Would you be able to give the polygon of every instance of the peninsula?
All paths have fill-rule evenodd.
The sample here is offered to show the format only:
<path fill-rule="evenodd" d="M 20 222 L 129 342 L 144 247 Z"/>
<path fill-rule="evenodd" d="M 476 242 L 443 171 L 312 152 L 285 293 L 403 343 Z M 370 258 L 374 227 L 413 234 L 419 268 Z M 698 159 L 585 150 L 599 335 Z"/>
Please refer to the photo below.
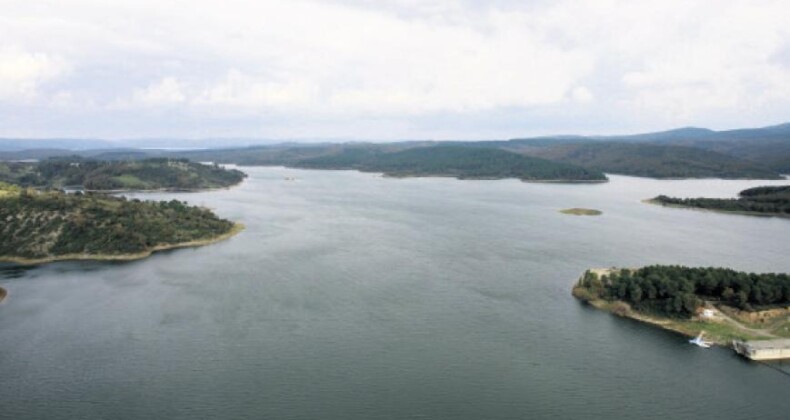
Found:
<path fill-rule="evenodd" d="M 761 216 L 790 217 L 790 185 L 785 186 L 766 186 L 747 189 L 740 192 L 738 198 L 727 199 L 717 198 L 677 198 L 660 195 L 645 202 L 671 207 L 678 207 L 702 209 L 728 213 Z"/>
<path fill-rule="evenodd" d="M 200 246 L 229 238 L 243 229 L 241 225 L 220 218 L 207 209 L 188 205 L 176 200 L 157 202 L 142 201 L 98 194 L 68 194 L 57 191 L 38 191 L 0 183 L 0 236 L 3 240 L 0 244 L 0 262 L 10 262 L 22 264 L 35 264 L 72 259 L 127 260 L 143 258 L 156 251 L 174 248 Z"/>
<path fill-rule="evenodd" d="M 741 272 L 723 268 L 695 268 L 657 265 L 634 269 L 588 269 L 573 288 L 573 296 L 595 307 L 620 316 L 631 318 L 690 336 L 696 336 L 704 331 L 707 339 L 721 345 L 728 344 L 733 340 L 765 340 L 790 338 L 790 275 L 772 273 L 760 274 Z"/>
<path fill-rule="evenodd" d="M 246 176 L 243 172 L 233 169 L 227 169 L 215 164 L 210 165 L 193 162 L 183 159 L 156 158 L 126 161 L 86 159 L 76 156 L 47 159 L 39 162 L 0 162 L 0 181 L 27 187 L 58 189 L 71 187 L 91 191 L 127 191 L 131 190 L 144 191 L 158 190 L 191 191 L 222 188 L 226 188 L 240 183 Z"/>

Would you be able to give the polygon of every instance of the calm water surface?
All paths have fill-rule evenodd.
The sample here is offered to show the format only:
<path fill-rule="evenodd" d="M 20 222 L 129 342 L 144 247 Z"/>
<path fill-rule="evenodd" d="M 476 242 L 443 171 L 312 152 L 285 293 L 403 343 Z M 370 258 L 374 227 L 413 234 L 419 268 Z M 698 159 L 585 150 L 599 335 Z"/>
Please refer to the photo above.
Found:
<path fill-rule="evenodd" d="M 11 292 L 0 308 L 0 418 L 7 419 L 494 419 L 559 418 L 786 419 L 790 410 L 790 377 L 774 369 L 790 370 L 789 364 L 768 366 L 746 362 L 725 349 L 702 350 L 687 344 L 686 338 L 586 308 L 570 297 L 570 288 L 585 268 L 670 263 L 723 266 L 752 271 L 790 271 L 790 220 L 726 215 L 645 205 L 639 201 L 662 193 L 678 196 L 732 196 L 745 187 L 772 183 L 756 181 L 661 181 L 613 176 L 610 183 L 599 185 L 528 184 L 515 181 L 460 181 L 449 179 L 393 179 L 350 171 L 302 171 L 280 168 L 245 168 L 251 178 L 233 190 L 193 194 L 158 194 L 139 197 L 183 200 L 213 208 L 224 217 L 244 222 L 248 229 L 231 240 L 208 247 L 159 253 L 149 259 L 128 263 L 65 262 L 33 268 L 0 267 L 0 284 Z M 569 206 L 602 209 L 601 217 L 574 217 L 556 212 Z"/>

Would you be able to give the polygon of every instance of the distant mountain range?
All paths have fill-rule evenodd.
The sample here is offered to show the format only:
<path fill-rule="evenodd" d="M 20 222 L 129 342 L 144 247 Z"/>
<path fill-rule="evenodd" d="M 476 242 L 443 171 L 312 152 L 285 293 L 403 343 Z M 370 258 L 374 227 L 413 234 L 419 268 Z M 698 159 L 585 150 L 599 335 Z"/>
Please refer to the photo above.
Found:
<path fill-rule="evenodd" d="M 60 139 L 56 138 L 44 139 L 32 139 L 0 138 L 0 152 L 4 152 L 40 149 L 66 150 L 83 151 L 87 150 L 129 148 L 138 149 L 169 149 L 174 150 L 215 148 L 218 144 L 224 147 L 245 147 L 253 145 L 273 144 L 278 142 L 265 139 L 238 139 L 234 138 L 212 139 L 138 139 L 116 140 L 92 139 Z"/>
<path fill-rule="evenodd" d="M 780 125 L 758 128 L 715 131 L 703 128 L 689 127 L 661 132 L 621 136 L 574 137 L 571 141 L 568 137 L 529 139 L 515 139 L 511 141 L 519 146 L 528 148 L 532 145 L 539 144 L 543 145 L 552 141 L 578 144 L 582 143 L 603 142 L 634 143 L 649 143 L 661 145 L 690 147 L 712 151 L 738 158 L 755 163 L 775 172 L 790 173 L 790 122 Z"/>
<path fill-rule="evenodd" d="M 448 154 L 441 154 L 441 164 L 437 160 L 439 155 L 428 146 L 446 145 L 472 149 L 497 149 L 563 164 L 566 171 L 570 167 L 582 168 L 594 173 L 601 172 L 660 178 L 699 178 L 780 179 L 780 173 L 790 174 L 790 123 L 768 127 L 720 131 L 691 127 L 653 133 L 611 136 L 549 136 L 492 141 L 410 141 L 383 143 L 348 142 L 255 144 L 250 140 L 236 140 L 237 144 L 243 142 L 250 145 L 211 147 L 218 140 L 149 140 L 144 143 L 95 140 L 38 140 L 0 139 L 0 160 L 38 159 L 73 154 L 105 160 L 130 160 L 154 157 L 179 157 L 199 161 L 253 165 L 309 166 L 309 162 L 343 162 L 364 170 L 374 170 L 386 160 L 397 159 L 402 163 L 404 155 L 422 164 L 422 168 L 410 167 L 416 173 L 447 164 Z M 487 155 L 486 159 L 499 159 L 513 163 L 519 161 L 506 155 Z M 424 150 L 383 158 L 388 153 L 396 153 L 407 149 Z M 349 156 L 368 156 L 365 161 L 347 162 Z M 368 155 L 372 153 L 378 156 L 374 166 Z M 469 153 L 463 153 L 463 159 L 470 159 Z M 156 144 L 160 149 L 148 149 Z"/>

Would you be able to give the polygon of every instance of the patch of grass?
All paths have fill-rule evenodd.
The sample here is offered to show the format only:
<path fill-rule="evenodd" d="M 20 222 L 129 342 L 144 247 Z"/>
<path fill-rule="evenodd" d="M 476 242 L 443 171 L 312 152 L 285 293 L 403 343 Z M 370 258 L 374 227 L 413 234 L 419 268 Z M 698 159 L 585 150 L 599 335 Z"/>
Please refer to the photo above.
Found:
<path fill-rule="evenodd" d="M 731 325 L 723 323 L 698 321 L 690 321 L 673 320 L 672 324 L 690 336 L 698 335 L 700 331 L 705 331 L 705 337 L 710 340 L 719 343 L 727 343 L 734 339 L 737 340 L 753 340 L 766 339 L 771 337 L 766 337 L 749 334 Z"/>
<path fill-rule="evenodd" d="M 122 184 L 124 189 L 147 189 L 150 185 L 133 175 L 125 174 L 123 175 L 114 177 L 112 178 Z"/>
<path fill-rule="evenodd" d="M 20 190 L 20 188 L 16 186 L 2 182 L 0 182 L 0 198 L 2 198 L 10 196 L 15 196 L 19 194 Z"/>
<path fill-rule="evenodd" d="M 778 336 L 786 338 L 790 338 L 790 320 L 781 322 L 773 326 L 771 333 Z"/>
<path fill-rule="evenodd" d="M 593 216 L 597 216 L 602 214 L 602 211 L 597 210 L 593 209 L 579 208 L 571 208 L 569 209 L 560 210 L 560 213 L 572 215 Z"/>

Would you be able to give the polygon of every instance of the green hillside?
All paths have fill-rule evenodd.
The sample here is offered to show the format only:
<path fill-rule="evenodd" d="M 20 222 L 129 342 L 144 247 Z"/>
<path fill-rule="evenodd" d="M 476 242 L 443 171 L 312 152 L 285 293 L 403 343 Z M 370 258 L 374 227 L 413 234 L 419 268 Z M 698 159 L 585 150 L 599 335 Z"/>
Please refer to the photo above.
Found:
<path fill-rule="evenodd" d="M 649 144 L 641 143 L 593 142 L 578 144 L 568 144 L 532 149 L 524 152 L 531 155 L 554 161 L 581 166 L 589 169 L 618 174 L 658 178 L 714 178 L 737 179 L 781 179 L 779 174 L 756 163 L 712 151 L 683 146 Z"/>
<path fill-rule="evenodd" d="M 0 240 L 0 260 L 13 261 L 21 259 L 37 260 L 56 259 L 69 256 L 81 256 L 110 257 L 145 253 L 160 248 L 165 248 L 198 241 L 210 241 L 233 233 L 236 226 L 232 222 L 219 218 L 207 209 L 191 206 L 175 200 L 168 202 L 150 202 L 100 195 L 67 194 L 59 192 L 42 192 L 16 188 L 3 183 L 0 187 Z"/>
<path fill-rule="evenodd" d="M 201 164 L 182 159 L 172 159 L 160 158 L 131 161 L 104 161 L 70 157 L 66 158 L 54 158 L 38 162 L 0 162 L 0 180 L 24 186 L 49 188 L 80 187 L 90 190 L 155 190 L 159 189 L 180 190 L 195 190 L 228 187 L 241 182 L 245 176 L 243 172 L 236 170 L 230 170 L 214 165 Z"/>
<path fill-rule="evenodd" d="M 391 176 L 449 176 L 461 179 L 492 179 L 513 178 L 536 181 L 605 181 L 606 177 L 598 171 L 586 169 L 572 165 L 521 155 L 503 150 L 454 146 L 435 146 L 431 147 L 416 147 L 394 152 L 384 152 L 368 148 L 348 148 L 339 153 L 298 161 L 295 166 L 304 168 L 321 169 L 352 169 L 371 172 L 382 172 Z"/>
<path fill-rule="evenodd" d="M 405 141 L 386 143 L 285 143 L 240 147 L 214 148 L 194 150 L 167 150 L 135 149 L 128 144 L 122 147 L 72 151 L 65 150 L 71 143 L 67 141 L 40 141 L 34 142 L 49 148 L 18 150 L 22 146 L 32 142 L 12 142 L 5 152 L 0 146 L 0 160 L 43 159 L 77 153 L 87 159 L 111 161 L 145 160 L 151 158 L 185 159 L 244 165 L 293 166 L 317 165 L 323 161 L 327 165 L 334 160 L 339 165 L 361 150 L 366 150 L 372 154 L 391 153 L 434 146 L 452 146 L 481 149 L 500 149 L 570 164 L 580 165 L 592 170 L 660 178 L 697 178 L 712 177 L 736 179 L 777 179 L 778 174 L 790 174 L 790 123 L 768 127 L 720 131 L 691 127 L 658 132 L 632 135 L 594 136 L 565 135 L 471 142 Z M 361 162 L 345 162 L 358 166 Z"/>

